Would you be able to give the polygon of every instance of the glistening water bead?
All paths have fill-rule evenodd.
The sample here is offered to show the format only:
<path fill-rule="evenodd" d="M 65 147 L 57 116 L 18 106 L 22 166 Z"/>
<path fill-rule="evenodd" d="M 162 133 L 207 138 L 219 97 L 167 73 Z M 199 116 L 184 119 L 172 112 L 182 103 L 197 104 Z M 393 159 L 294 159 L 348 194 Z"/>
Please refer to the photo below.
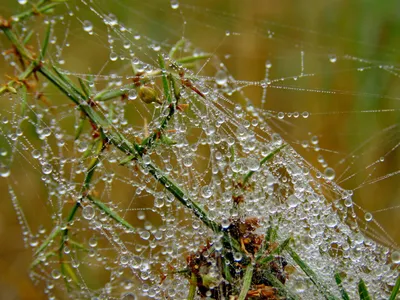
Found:
<path fill-rule="evenodd" d="M 391 255 L 391 259 L 393 263 L 398 264 L 400 264 L 400 251 L 396 251 L 398 250 L 394 251 L 393 251 Z"/>
<path fill-rule="evenodd" d="M 335 176 L 335 172 L 334 169 L 333 169 L 329 167 L 324 170 L 324 174 L 326 179 L 331 181 L 334 180 Z"/>
<path fill-rule="evenodd" d="M 87 220 L 92 220 L 95 215 L 95 209 L 90 205 L 85 205 L 87 206 L 83 207 L 82 212 L 82 216 Z"/>

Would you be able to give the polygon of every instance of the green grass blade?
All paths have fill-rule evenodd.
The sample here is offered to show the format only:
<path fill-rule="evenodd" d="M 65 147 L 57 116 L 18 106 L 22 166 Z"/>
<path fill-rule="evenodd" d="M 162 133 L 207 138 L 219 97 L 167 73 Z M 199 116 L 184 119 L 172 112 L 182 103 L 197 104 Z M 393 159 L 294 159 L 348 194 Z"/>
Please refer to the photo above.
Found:
<path fill-rule="evenodd" d="M 53 69 L 57 74 L 61 80 L 71 88 L 73 89 L 75 93 L 77 93 L 79 96 L 79 98 L 83 99 L 87 98 L 85 96 L 79 89 L 72 81 L 69 77 L 62 73 L 60 69 L 59 69 L 55 66 L 53 66 Z"/>
<path fill-rule="evenodd" d="M 78 80 L 80 84 L 81 88 L 83 92 L 87 98 L 90 98 L 91 92 L 90 88 L 89 87 L 86 82 L 87 81 L 85 81 L 81 78 L 79 76 Z"/>
<path fill-rule="evenodd" d="M 12 16 L 11 19 L 13 23 L 17 23 L 22 21 L 30 17 L 38 14 L 39 13 L 51 13 L 53 8 L 58 5 L 64 2 L 65 1 L 58 0 L 49 4 L 41 6 L 41 4 L 36 4 L 33 8 L 26 11 L 22 13 Z"/>
<path fill-rule="evenodd" d="M 207 59 L 213 56 L 211 55 L 213 54 L 202 54 L 204 55 L 193 56 L 189 56 L 181 58 L 176 60 L 177 63 L 184 64 L 192 63 L 200 60 Z"/>
<path fill-rule="evenodd" d="M 393 288 L 392 292 L 390 296 L 389 300 L 395 300 L 400 288 L 400 274 L 397 278 L 395 285 Z"/>
<path fill-rule="evenodd" d="M 336 273 L 335 276 L 335 280 L 340 290 L 341 296 L 342 294 L 342 299 L 345 300 L 350 300 L 350 298 L 346 291 L 345 290 L 342 285 L 342 281 L 341 277 L 339 273 Z"/>
<path fill-rule="evenodd" d="M 61 231 L 60 227 L 58 226 L 56 226 L 48 236 L 38 249 L 35 251 L 34 256 L 38 255 L 40 253 L 46 248 L 49 246 L 49 245 L 54 239 Z"/>
<path fill-rule="evenodd" d="M 35 31 L 31 30 L 26 35 L 23 40 L 23 44 L 26 45 L 28 43 L 32 36 L 34 32 Z"/>
<path fill-rule="evenodd" d="M 325 298 L 325 299 L 329 300 L 338 299 L 330 293 L 327 287 L 322 284 L 319 279 L 316 273 L 305 263 L 291 247 L 287 247 L 286 250 L 297 264 L 311 280 Z"/>
<path fill-rule="evenodd" d="M 171 91 L 170 90 L 169 83 L 167 79 L 165 63 L 164 59 L 161 54 L 158 57 L 159 64 L 162 71 L 162 80 L 164 91 L 164 93 L 168 103 L 172 103 Z"/>
<path fill-rule="evenodd" d="M 86 117 L 84 114 L 82 117 L 81 115 L 78 126 L 76 130 L 75 136 L 75 140 L 77 140 L 80 136 L 81 134 L 85 123 Z"/>
<path fill-rule="evenodd" d="M 40 54 L 40 60 L 41 62 L 44 58 L 46 54 L 48 48 L 50 36 L 51 34 L 51 30 L 52 26 L 50 21 L 46 31 L 45 38 L 43 42 L 42 48 Z"/>
<path fill-rule="evenodd" d="M 260 167 L 266 162 L 271 159 L 285 147 L 288 145 L 284 144 L 282 145 L 271 152 L 260 161 Z M 255 172 L 256 171 L 249 171 L 245 176 L 243 180 L 243 184 L 246 184 L 247 182 L 250 178 Z"/>
<path fill-rule="evenodd" d="M 197 286 L 197 278 L 196 274 L 192 273 L 191 275 L 190 282 L 190 286 L 188 295 L 187 300 L 194 300 L 195 298 Z"/>
<path fill-rule="evenodd" d="M 261 256 L 258 260 L 258 263 L 261 265 L 265 264 L 273 260 L 275 255 L 275 254 L 280 253 L 287 248 L 292 239 L 290 238 L 288 238 L 284 241 L 276 248 L 266 257 L 262 259 L 261 260 Z"/>
<path fill-rule="evenodd" d="M 286 297 L 282 299 L 295 300 L 299 300 L 300 298 L 296 295 L 294 294 L 281 282 L 275 276 L 270 273 L 263 274 L 269 282 L 270 282 L 272 286 L 276 288 L 278 292 L 278 294 L 284 297 Z"/>
<path fill-rule="evenodd" d="M 110 89 L 106 89 L 97 93 L 93 98 L 94 101 L 99 101 L 99 102 L 111 100 L 113 99 L 127 95 L 129 90 L 131 89 L 135 89 L 136 88 L 134 84 L 130 84 L 130 85 L 125 86 L 122 88 Z"/>
<path fill-rule="evenodd" d="M 254 266 L 251 262 L 247 267 L 243 278 L 243 283 L 241 291 L 239 295 L 238 300 L 245 300 L 248 292 L 250 288 L 252 280 L 254 268 Z"/>
<path fill-rule="evenodd" d="M 371 298 L 368 291 L 364 281 L 361 278 L 358 285 L 358 290 L 360 298 L 360 300 L 371 300 Z"/>
<path fill-rule="evenodd" d="M 94 204 L 101 210 L 107 214 L 107 215 L 113 219 L 118 223 L 129 229 L 133 231 L 136 231 L 136 229 L 129 223 L 121 217 L 115 212 L 102 202 L 96 198 L 90 195 L 88 195 L 88 199 Z"/>
<path fill-rule="evenodd" d="M 183 38 L 179 40 L 171 49 L 169 53 L 169 57 L 172 58 L 173 58 L 176 52 L 183 47 L 185 43 L 185 39 Z"/>

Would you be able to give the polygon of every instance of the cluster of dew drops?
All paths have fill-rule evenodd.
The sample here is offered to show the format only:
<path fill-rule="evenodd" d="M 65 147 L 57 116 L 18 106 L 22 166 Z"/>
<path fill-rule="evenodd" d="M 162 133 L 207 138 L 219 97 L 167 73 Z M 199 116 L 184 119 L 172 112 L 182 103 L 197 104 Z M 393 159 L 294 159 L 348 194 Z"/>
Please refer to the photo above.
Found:
<path fill-rule="evenodd" d="M 262 169 L 259 163 L 261 157 L 284 142 L 278 134 L 272 134 L 270 143 L 267 148 L 264 141 L 258 143 L 250 127 L 254 129 L 266 120 L 260 119 L 261 111 L 252 121 L 237 127 L 236 131 L 227 136 L 218 136 L 217 131 L 218 127 L 207 124 L 214 116 L 197 115 L 193 120 L 183 119 L 190 125 L 184 125 L 177 122 L 175 126 L 178 154 L 173 158 L 161 159 L 166 173 L 176 177 L 180 174 L 176 169 L 192 170 L 195 178 L 190 180 L 190 172 L 183 171 L 188 180 L 187 194 L 208 209 L 212 218 L 220 222 L 223 229 L 230 227 L 230 217 L 238 217 L 238 212 L 228 208 L 232 202 L 233 190 L 229 187 L 235 174 L 245 174 L 250 171 L 260 173 L 254 181 L 254 191 L 245 196 L 248 202 L 244 205 L 242 214 L 246 216 L 258 216 L 261 220 L 267 216 L 288 211 L 287 219 L 283 223 L 281 231 L 293 232 L 293 226 L 303 226 L 307 221 L 306 213 L 315 214 L 309 221 L 310 227 L 307 235 L 302 236 L 303 254 L 309 252 L 309 259 L 318 247 L 310 245 L 314 242 L 326 250 L 332 236 L 323 241 L 323 232 L 317 227 L 328 227 L 327 234 L 334 235 L 335 230 L 346 232 L 353 240 L 355 246 L 343 252 L 356 264 L 361 251 L 368 253 L 368 249 L 361 248 L 364 242 L 371 246 L 360 233 L 352 234 L 323 200 L 323 195 L 315 195 L 309 184 L 300 182 L 305 178 L 312 181 L 309 170 L 296 163 L 296 155 L 281 156 L 269 167 Z M 140 175 L 131 180 L 124 178 L 120 179 L 135 187 L 137 197 L 146 192 L 154 196 L 153 209 L 165 223 L 158 228 L 151 223 L 142 209 L 136 212 L 137 218 L 144 226 L 135 233 L 143 244 L 134 246 L 121 239 L 114 231 L 121 230 L 120 226 L 113 226 L 112 220 L 92 205 L 84 203 L 81 213 L 83 220 L 89 222 L 91 229 L 98 232 L 86 241 L 90 250 L 87 256 L 97 258 L 98 264 L 102 263 L 113 272 L 112 278 L 104 289 L 106 295 L 114 289 L 112 281 L 120 281 L 126 295 L 138 282 L 122 276 L 129 268 L 141 283 L 141 294 L 156 298 L 163 292 L 173 296 L 186 291 L 187 282 L 173 278 L 166 278 L 164 285 L 159 285 L 159 280 L 151 268 L 152 259 L 163 257 L 167 262 L 178 267 L 184 266 L 177 260 L 182 258 L 182 253 L 195 252 L 203 245 L 205 236 L 210 234 L 198 220 L 187 218 L 190 224 L 181 231 L 176 231 L 176 216 L 182 211 L 173 209 L 174 198 L 169 193 L 152 190 L 153 181 L 139 178 L 143 175 L 148 176 L 145 169 Z M 49 184 L 65 175 L 51 158 L 51 154 L 46 147 L 44 150 L 31 149 L 31 157 L 38 162 L 45 182 Z M 206 184 L 201 178 L 202 174 L 196 174 L 193 167 L 198 148 L 205 145 L 210 145 L 213 165 L 211 172 L 212 181 Z M 114 261 L 102 256 L 98 241 L 102 230 L 109 230 L 111 237 L 110 245 L 114 245 L 118 258 Z M 47 127 L 35 129 L 41 141 L 45 141 L 54 135 L 58 147 L 62 148 L 65 143 L 62 131 L 56 124 L 50 124 L 51 129 Z M 334 169 L 328 166 L 321 154 L 317 159 L 325 171 L 316 173 L 315 177 L 332 183 L 336 175 Z M 191 146 L 184 136 L 186 131 L 190 126 L 202 128 L 205 136 Z M 215 72 L 214 79 L 218 87 L 227 87 L 230 80 L 226 71 L 222 69 Z M 60 282 L 62 275 L 55 262 L 51 267 L 50 276 L 53 280 L 46 286 L 49 292 L 54 286 L 54 282 Z M 275 114 L 278 120 L 286 118 L 309 118 L 309 112 L 279 113 Z M 230 163 L 230 154 L 228 148 L 234 146 L 240 147 L 248 157 L 236 159 Z M 40 226 L 37 235 L 32 234 L 30 245 L 33 249 L 37 249 L 40 238 L 44 238 L 46 231 Z M 304 141 L 300 144 L 305 148 L 312 147 L 315 151 L 319 150 L 318 136 L 312 136 L 309 141 Z M 0 177 L 10 178 L 11 172 L 9 165 L 0 162 Z M 12 124 L 16 131 L 8 134 L 9 141 L 14 142 L 24 134 L 16 125 Z M 83 138 L 75 144 L 77 152 L 82 153 L 88 149 L 89 145 Z M 61 185 L 57 193 L 62 196 L 69 192 L 73 193 L 74 186 Z M 82 23 L 85 32 L 93 35 L 93 23 L 85 19 Z M 391 263 L 400 264 L 400 251 L 391 251 Z M 221 236 L 212 236 L 216 251 L 222 250 Z M 285 204 L 277 201 L 277 189 L 281 189 L 287 197 Z M 297 291 L 306 293 L 305 285 L 301 283 L 303 279 L 300 275 L 295 287 Z M 165 247 L 160 254 L 141 254 L 146 249 L 150 252 L 158 246 Z M 351 209 L 352 205 L 350 190 L 343 202 L 344 207 Z M 111 14 L 105 17 L 110 27 L 117 25 L 117 19 Z M 103 182 L 111 184 L 116 176 L 104 172 Z M 121 157 L 113 152 L 108 158 L 108 162 L 116 164 Z M 239 119 L 243 116 L 243 109 L 239 106 L 235 106 L 233 114 Z M 6 158 L 12 154 L 5 148 L 0 148 L 0 158 Z M 129 91 L 128 100 L 137 100 L 136 91 Z M 178 9 L 180 3 L 176 0 L 171 0 L 171 9 Z M 367 212 L 363 218 L 370 223 L 373 219 L 372 213 Z M 81 264 L 78 260 L 71 259 L 73 268 L 78 269 Z M 146 165 L 152 161 L 151 155 L 144 155 L 143 160 Z M 110 61 L 118 60 L 118 55 L 111 50 Z M 79 165 L 75 170 L 76 174 L 80 174 L 86 170 Z M 234 260 L 240 262 L 242 258 L 240 253 L 234 253 Z M 64 250 L 66 256 L 74 252 L 68 246 Z M 115 205 L 115 209 L 122 213 L 129 211 Z M 318 213 L 323 215 L 323 226 L 316 216 Z M 320 259 L 315 259 L 319 268 L 324 269 Z M 6 126 L 10 121 L 4 117 L 1 122 Z M 279 175 L 283 168 L 287 171 L 287 176 Z M 25 5 L 27 0 L 17 0 L 21 5 Z M 222 119 L 220 124 L 233 121 Z M 174 161 L 178 162 L 178 168 L 173 167 Z M 335 62 L 337 57 L 331 57 L 330 61 Z M 171 246 L 171 241 L 176 243 L 175 248 Z M 21 218 L 21 226 L 26 226 Z M 390 278 L 390 270 L 385 270 Z M 67 163 L 61 159 L 59 164 Z M 134 39 L 141 39 L 139 34 Z M 124 128 L 125 124 L 117 124 Z"/>

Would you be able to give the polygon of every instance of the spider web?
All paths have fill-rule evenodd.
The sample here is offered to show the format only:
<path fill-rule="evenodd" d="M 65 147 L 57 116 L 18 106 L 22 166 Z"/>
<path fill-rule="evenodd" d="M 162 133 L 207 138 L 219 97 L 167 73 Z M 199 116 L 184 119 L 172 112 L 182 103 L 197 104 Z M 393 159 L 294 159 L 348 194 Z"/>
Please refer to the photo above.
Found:
<path fill-rule="evenodd" d="M 218 253 L 223 235 L 213 232 L 177 200 L 157 179 L 165 175 L 204 210 L 212 221 L 229 226 L 235 218 L 257 218 L 260 223 L 259 233 L 263 234 L 271 223 L 278 227 L 278 243 L 292 236 L 297 251 L 335 296 L 341 296 L 333 275 L 339 271 L 346 275 L 343 285 L 351 297 L 357 297 L 357 281 L 362 277 L 374 298 L 388 298 L 398 274 L 398 211 L 396 184 L 399 171 L 398 152 L 398 66 L 394 58 L 398 51 L 390 48 L 379 48 L 379 60 L 346 51 L 336 45 L 358 45 L 371 50 L 374 45 L 261 18 L 249 18 L 248 5 L 240 4 L 238 9 L 229 1 L 223 9 L 211 9 L 211 4 L 189 1 L 69 1 L 58 7 L 54 15 L 22 22 L 17 31 L 24 37 L 30 30 L 52 23 L 49 49 L 46 61 L 56 66 L 60 76 L 68 76 L 78 87 L 80 79 L 96 100 L 105 89 L 109 93 L 123 92 L 120 96 L 96 102 L 97 112 L 112 125 L 106 131 L 118 132 L 128 140 L 140 143 L 159 130 L 170 111 L 161 82 L 164 74 L 158 60 L 160 54 L 169 66 L 179 65 L 176 91 L 180 106 L 143 157 L 144 165 L 157 165 L 159 172 L 152 176 L 151 169 L 134 160 L 126 161 L 127 154 L 107 141 L 100 152 L 96 130 L 70 101 L 41 77 L 27 93 L 27 100 L 20 93 L 2 95 L 2 127 L 1 173 L 19 222 L 26 247 L 32 249 L 31 279 L 44 285 L 45 292 L 51 298 L 129 299 L 133 298 L 182 299 L 187 297 L 190 281 L 178 272 L 187 268 L 187 257 L 210 242 Z M 299 267 L 285 284 L 306 300 L 323 297 Z M 127 227 L 82 196 L 90 162 L 99 159 L 88 192 L 133 226 Z M 14 55 L 3 51 L 6 72 L 18 76 L 22 71 Z M 241 191 L 235 183 L 252 171 L 244 202 L 237 208 L 234 203 Z M 145 104 L 142 87 L 149 87 L 161 103 Z M 30 43 L 40 49 L 45 33 L 39 30 Z M 78 212 L 70 222 L 65 222 L 75 202 L 80 201 Z M 259 161 L 282 145 L 286 145 L 261 167 Z M 56 233 L 68 229 L 69 233 L 62 243 Z M 386 88 L 372 87 L 374 80 Z M 1 49 L 8 49 L 7 42 L 4 38 Z"/>

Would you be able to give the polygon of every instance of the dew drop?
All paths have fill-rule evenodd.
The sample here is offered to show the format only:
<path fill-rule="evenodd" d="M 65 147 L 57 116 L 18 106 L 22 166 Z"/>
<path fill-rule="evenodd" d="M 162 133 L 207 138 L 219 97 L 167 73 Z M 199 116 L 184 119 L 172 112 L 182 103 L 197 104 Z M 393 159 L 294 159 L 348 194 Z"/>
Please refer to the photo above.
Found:
<path fill-rule="evenodd" d="M 192 157 L 186 157 L 183 159 L 183 163 L 185 167 L 191 167 L 193 163 L 193 161 Z"/>
<path fill-rule="evenodd" d="M 88 205 L 84 207 L 83 206 L 82 212 L 82 216 L 87 220 L 92 220 L 95 215 L 95 210 L 92 205 Z"/>
<path fill-rule="evenodd" d="M 226 229 L 227 228 L 230 226 L 230 223 L 229 219 L 223 219 L 221 222 L 221 224 L 222 228 Z"/>
<path fill-rule="evenodd" d="M 243 260 L 242 259 L 242 254 L 240 252 L 236 252 L 234 255 L 234 260 L 237 261 Z"/>
<path fill-rule="evenodd" d="M 118 57 L 117 53 L 113 52 L 111 52 L 110 55 L 110 59 L 111 61 L 115 61 L 119 58 Z"/>
<path fill-rule="evenodd" d="M 47 175 L 51 173 L 53 169 L 52 165 L 47 163 L 43 165 L 42 168 L 43 173 Z"/>
<path fill-rule="evenodd" d="M 4 156 L 3 157 L 7 156 L 8 152 L 7 149 L 3 148 L 0 148 L 0 156 Z"/>
<path fill-rule="evenodd" d="M 337 225 L 337 219 L 335 215 L 333 214 L 331 214 L 327 216 L 325 220 L 325 223 L 328 227 L 333 228 Z"/>
<path fill-rule="evenodd" d="M 365 221 L 369 222 L 372 221 L 373 217 L 371 213 L 367 212 L 366 212 L 364 216 Z"/>
<path fill-rule="evenodd" d="M 331 63 L 335 63 L 337 60 L 337 59 L 336 55 L 331 55 L 329 56 L 329 60 Z"/>
<path fill-rule="evenodd" d="M 210 198 L 211 197 L 213 193 L 211 188 L 208 186 L 204 186 L 203 188 L 202 186 L 201 193 L 202 197 L 206 198 Z"/>
<path fill-rule="evenodd" d="M 393 263 L 398 264 L 400 264 L 400 251 L 393 251 L 391 255 L 391 259 Z"/>
<path fill-rule="evenodd" d="M 298 206 L 299 202 L 300 202 L 298 198 L 294 195 L 292 195 L 287 199 L 287 203 L 289 207 L 293 208 L 297 206 Z"/>
<path fill-rule="evenodd" d="M 130 90 L 128 94 L 128 98 L 129 100 L 133 100 L 137 99 L 137 93 L 135 89 L 131 89 L 133 90 Z"/>
<path fill-rule="evenodd" d="M 247 166 L 249 170 L 254 172 L 259 170 L 260 168 L 260 164 L 258 160 L 254 158 L 249 158 L 247 161 Z"/>
<path fill-rule="evenodd" d="M 179 1 L 177 0 L 171 0 L 170 2 L 172 10 L 173 9 L 178 9 L 179 7 Z"/>
<path fill-rule="evenodd" d="M 84 20 L 86 21 L 83 21 L 83 27 L 84 31 L 88 32 L 92 32 L 93 28 L 93 24 L 88 20 Z"/>
<path fill-rule="evenodd" d="M 21 5 L 25 5 L 27 2 L 27 0 L 18 0 L 18 3 Z"/>
<path fill-rule="evenodd" d="M 335 177 L 335 173 L 334 169 L 333 169 L 329 167 L 325 169 L 324 172 L 325 178 L 328 180 L 333 180 Z"/>
<path fill-rule="evenodd" d="M 59 279 L 61 276 L 61 274 L 59 270 L 57 269 L 53 269 L 51 273 L 52 278 L 55 279 Z"/>
<path fill-rule="evenodd" d="M 10 174 L 10 168 L 7 166 L 3 164 L 0 164 L 0 176 L 4 178 L 8 177 Z"/>
<path fill-rule="evenodd" d="M 220 70 L 216 72 L 215 77 L 216 83 L 219 85 L 225 85 L 227 83 L 228 79 L 227 73 L 223 70 Z"/>

